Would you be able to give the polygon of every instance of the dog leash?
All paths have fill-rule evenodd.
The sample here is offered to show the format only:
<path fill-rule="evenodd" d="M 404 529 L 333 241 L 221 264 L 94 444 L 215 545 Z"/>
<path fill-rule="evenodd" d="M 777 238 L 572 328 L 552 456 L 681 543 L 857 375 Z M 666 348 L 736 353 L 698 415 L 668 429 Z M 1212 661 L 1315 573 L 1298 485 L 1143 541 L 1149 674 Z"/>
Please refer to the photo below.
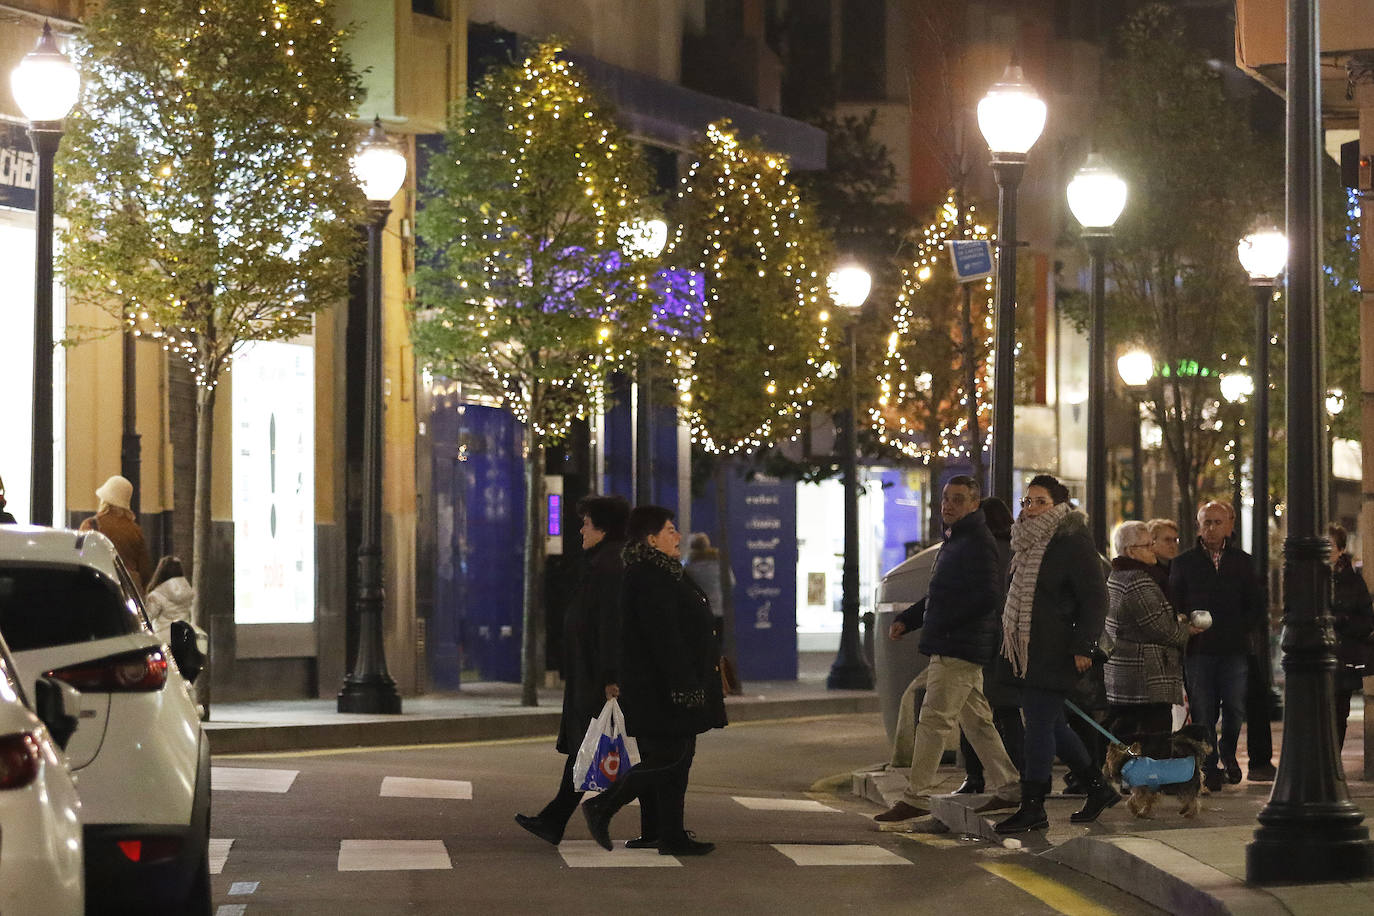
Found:
<path fill-rule="evenodd" d="M 1085 721 L 1114 744 L 1126 746 L 1123 742 L 1107 730 L 1080 708 L 1072 701 L 1066 698 L 1064 703 Z"/>

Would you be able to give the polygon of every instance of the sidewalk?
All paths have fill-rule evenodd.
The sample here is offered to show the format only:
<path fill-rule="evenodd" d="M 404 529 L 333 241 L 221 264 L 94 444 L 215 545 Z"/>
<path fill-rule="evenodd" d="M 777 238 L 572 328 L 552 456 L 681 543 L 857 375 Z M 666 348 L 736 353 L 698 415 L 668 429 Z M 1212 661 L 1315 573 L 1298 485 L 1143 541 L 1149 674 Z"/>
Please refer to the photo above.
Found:
<path fill-rule="evenodd" d="M 933 799 L 933 817 L 894 825 L 898 829 L 933 832 L 951 831 L 1039 854 L 1142 899 L 1173 914 L 1243 914 L 1249 916 L 1374 913 L 1374 882 L 1272 887 L 1245 884 L 1245 849 L 1258 825 L 1256 816 L 1269 798 L 1271 784 L 1244 782 L 1201 797 L 1202 812 L 1192 821 L 1180 817 L 1177 803 L 1166 795 L 1155 808 L 1153 819 L 1134 818 L 1124 801 L 1103 813 L 1094 825 L 1072 825 L 1068 818 L 1084 800 L 1053 795 L 1045 802 L 1051 828 L 1007 838 L 994 833 L 992 824 L 1012 811 L 976 815 L 966 801 L 980 796 L 938 796 Z M 1344 762 L 1351 800 L 1366 813 L 1366 826 L 1374 830 L 1374 784 L 1362 780 L 1362 724 L 1352 712 Z M 906 770 L 877 767 L 854 773 L 853 792 L 885 808 L 899 799 L 906 782 Z M 949 792 L 962 780 L 963 772 L 945 768 Z M 1275 763 L 1283 726 L 1274 723 Z M 1061 788 L 1063 771 L 1060 767 L 1053 784 Z"/>
<path fill-rule="evenodd" d="M 401 716 L 341 714 L 332 699 L 213 703 L 210 720 L 204 723 L 214 754 L 279 752 L 364 746 L 449 743 L 534 737 L 552 737 L 557 734 L 562 702 L 562 688 L 539 691 L 537 707 L 521 707 L 519 684 L 486 682 L 464 686 L 462 691 L 403 698 Z M 827 691 L 823 677 L 805 676 L 796 682 L 745 682 L 743 695 L 727 697 L 727 714 L 731 722 L 827 715 L 878 712 L 878 697 L 874 691 Z"/>

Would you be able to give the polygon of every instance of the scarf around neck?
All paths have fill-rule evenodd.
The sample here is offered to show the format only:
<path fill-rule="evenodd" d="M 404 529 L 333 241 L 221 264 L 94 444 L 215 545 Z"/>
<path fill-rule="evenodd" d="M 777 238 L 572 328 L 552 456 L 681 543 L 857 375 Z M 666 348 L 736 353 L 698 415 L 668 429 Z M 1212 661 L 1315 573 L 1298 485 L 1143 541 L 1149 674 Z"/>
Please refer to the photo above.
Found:
<path fill-rule="evenodd" d="M 683 568 L 677 560 L 641 541 L 634 541 L 627 544 L 622 553 L 622 558 L 627 566 L 633 563 L 645 563 L 665 570 L 676 579 L 681 579 L 684 574 Z"/>
<path fill-rule="evenodd" d="M 1015 677 L 1024 677 L 1027 666 L 1033 602 L 1039 572 L 1045 551 L 1060 524 L 1072 510 L 1068 502 L 1055 505 L 1037 517 L 1031 518 L 1023 513 L 1011 527 L 1011 545 L 1013 552 L 1011 563 L 1011 580 L 1002 617 L 1003 637 L 1002 654 L 1010 661 Z"/>

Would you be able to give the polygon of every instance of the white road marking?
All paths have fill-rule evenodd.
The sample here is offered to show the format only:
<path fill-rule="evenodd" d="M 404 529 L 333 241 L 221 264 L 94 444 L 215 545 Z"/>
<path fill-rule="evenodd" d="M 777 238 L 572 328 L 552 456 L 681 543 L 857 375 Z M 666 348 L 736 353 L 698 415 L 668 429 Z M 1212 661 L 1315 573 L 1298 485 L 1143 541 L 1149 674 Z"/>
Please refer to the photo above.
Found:
<path fill-rule="evenodd" d="M 236 767 L 211 767 L 212 791 L 228 791 L 284 793 L 290 789 L 299 772 L 298 770 L 271 769 Z"/>
<path fill-rule="evenodd" d="M 557 848 L 567 867 L 576 868 L 677 867 L 682 866 L 676 857 L 660 855 L 656 849 L 626 849 L 620 844 L 609 853 L 592 840 L 564 841 Z"/>
<path fill-rule="evenodd" d="M 382 781 L 380 793 L 381 797 L 417 798 L 428 799 L 452 799 L 469 800 L 473 798 L 471 781 L 466 781 L 386 776 Z"/>
<path fill-rule="evenodd" d="M 781 811 L 843 813 L 842 810 L 813 800 L 805 799 L 770 798 L 744 797 L 734 796 L 733 800 L 749 810 L 766 811 Z"/>
<path fill-rule="evenodd" d="M 341 840 L 338 861 L 338 871 L 447 870 L 451 870 L 453 866 L 443 840 Z"/>
<path fill-rule="evenodd" d="M 221 874 L 234 840 L 228 839 L 211 838 L 208 842 L 209 868 L 211 874 Z"/>
<path fill-rule="evenodd" d="M 250 882 L 233 882 L 227 892 L 229 896 L 248 895 L 255 893 L 259 886 L 259 882 L 254 881 Z"/>
<path fill-rule="evenodd" d="M 215 916 L 244 916 L 247 908 L 245 904 L 226 904 L 218 906 Z"/>
<path fill-rule="evenodd" d="M 797 866 L 875 866 L 912 865 L 912 862 L 879 846 L 862 844 L 844 845 L 772 844 L 775 849 L 792 860 Z"/>

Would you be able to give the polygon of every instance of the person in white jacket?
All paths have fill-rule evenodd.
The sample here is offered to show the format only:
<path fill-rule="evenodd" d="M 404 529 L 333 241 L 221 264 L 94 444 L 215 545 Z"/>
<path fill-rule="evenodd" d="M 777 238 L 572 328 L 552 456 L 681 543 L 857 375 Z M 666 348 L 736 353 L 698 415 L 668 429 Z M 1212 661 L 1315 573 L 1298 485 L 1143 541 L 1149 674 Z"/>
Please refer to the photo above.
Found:
<path fill-rule="evenodd" d="M 165 555 L 159 562 L 149 585 L 145 608 L 158 637 L 166 646 L 170 640 L 170 629 L 173 623 L 179 620 L 191 622 L 194 591 L 185 575 L 183 566 L 179 558 Z"/>

